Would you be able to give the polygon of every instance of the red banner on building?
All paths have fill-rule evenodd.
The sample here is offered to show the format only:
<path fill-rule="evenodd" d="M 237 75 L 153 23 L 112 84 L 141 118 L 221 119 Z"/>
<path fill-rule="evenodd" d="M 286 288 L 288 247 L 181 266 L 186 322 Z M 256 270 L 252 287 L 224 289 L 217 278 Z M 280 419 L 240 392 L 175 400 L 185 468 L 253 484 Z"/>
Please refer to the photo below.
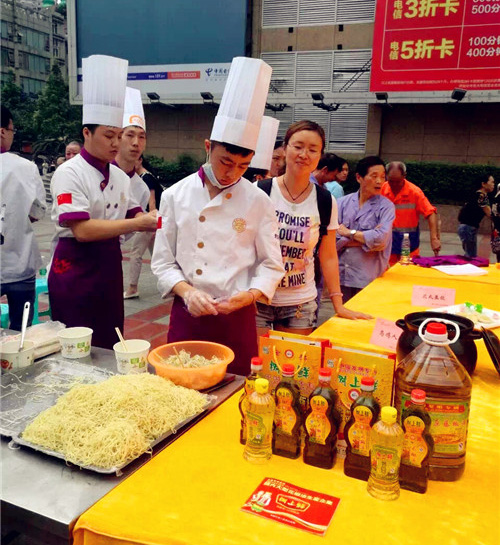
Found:
<path fill-rule="evenodd" d="M 391 91 L 435 91 L 462 88 L 468 90 L 500 89 L 500 0 L 377 0 L 375 23 L 370 91 L 374 92 Z"/>

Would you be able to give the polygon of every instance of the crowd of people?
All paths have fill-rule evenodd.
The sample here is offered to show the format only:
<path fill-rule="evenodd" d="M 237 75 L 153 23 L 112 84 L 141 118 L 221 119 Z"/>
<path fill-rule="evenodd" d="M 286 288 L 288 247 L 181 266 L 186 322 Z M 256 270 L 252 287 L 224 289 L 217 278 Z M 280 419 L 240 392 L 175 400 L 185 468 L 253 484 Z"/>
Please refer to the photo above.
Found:
<path fill-rule="evenodd" d="M 110 349 L 115 342 L 115 327 L 124 328 L 124 299 L 139 297 L 138 282 L 143 255 L 148 248 L 152 256 L 151 266 L 162 297 L 174 296 L 167 342 L 210 339 L 232 347 L 236 355 L 231 371 L 245 374 L 251 357 L 257 353 L 257 334 L 270 329 L 307 334 L 314 329 L 322 296 L 331 299 L 336 315 L 349 319 L 371 319 L 368 315 L 345 308 L 344 304 L 400 258 L 403 233 L 409 233 L 412 256 L 419 255 L 419 216 L 428 220 L 431 246 L 436 256 L 441 248 L 436 209 L 417 186 L 408 181 L 404 162 L 385 162 L 375 155 L 362 158 L 354 168 L 358 191 L 343 195 L 350 167 L 346 160 L 326 151 L 325 133 L 319 124 L 305 120 L 290 125 L 283 140 L 269 146 L 269 164 L 254 159 L 271 70 L 262 60 L 242 58 L 234 59 L 230 76 L 234 87 L 247 86 L 247 104 L 225 92 L 210 138 L 205 141 L 206 162 L 194 173 L 164 192 L 142 158 L 148 140 L 140 92 L 126 87 L 126 69 L 109 57 L 95 56 L 84 60 L 84 73 L 94 72 L 94 78 L 88 78 L 96 88 L 84 87 L 83 144 L 71 141 L 51 181 L 52 217 L 55 227 L 54 248 L 48 281 L 52 317 L 70 326 L 85 325 L 94 329 L 93 344 Z M 2 183 L 1 234 L 2 264 L 1 291 L 8 296 L 11 327 L 19 330 L 24 300 L 34 301 L 34 284 L 40 257 L 31 223 L 42 217 L 46 206 L 43 185 L 34 164 L 9 152 L 15 130 L 11 113 L 2 105 L 1 134 Z M 495 190 L 492 176 L 480 183 L 475 196 L 461 209 L 459 233 L 467 256 L 475 255 L 477 230 L 483 215 L 490 216 L 500 230 L 500 190 L 495 193 L 495 204 L 491 207 L 487 195 Z M 120 243 L 133 236 L 128 286 L 124 291 Z M 106 103 L 106 92 L 115 100 L 119 94 L 124 105 L 122 111 Z M 121 76 L 124 90 L 117 87 Z"/>

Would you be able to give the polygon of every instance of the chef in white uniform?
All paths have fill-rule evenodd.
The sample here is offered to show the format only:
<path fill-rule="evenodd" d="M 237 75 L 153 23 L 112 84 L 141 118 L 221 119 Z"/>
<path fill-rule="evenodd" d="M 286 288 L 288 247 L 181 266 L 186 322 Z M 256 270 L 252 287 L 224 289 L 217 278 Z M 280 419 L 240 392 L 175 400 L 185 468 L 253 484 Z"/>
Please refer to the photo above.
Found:
<path fill-rule="evenodd" d="M 24 305 L 27 301 L 31 303 L 28 325 L 32 322 L 35 293 L 35 275 L 41 264 L 40 254 L 32 226 L 33 222 L 43 218 L 46 208 L 44 187 L 37 168 L 35 164 L 9 151 L 13 141 L 15 130 L 11 112 L 2 104 L 1 114 L 0 195 L 0 231 L 1 295 L 6 295 L 9 306 L 10 329 L 20 330 Z"/>
<path fill-rule="evenodd" d="M 144 213 L 131 194 L 129 177 L 120 169 L 110 163 L 115 159 L 121 139 L 128 61 L 98 54 L 83 60 L 83 134 L 85 142 L 80 154 L 67 161 L 56 170 L 51 183 L 53 201 L 52 218 L 56 224 L 56 246 L 48 280 L 52 317 L 70 326 L 86 326 L 94 329 L 92 345 L 111 349 L 116 340 L 115 327 L 123 329 L 124 319 L 123 296 L 123 280 L 119 236 L 137 231 L 153 231 L 156 227 L 156 218 Z"/>
<path fill-rule="evenodd" d="M 279 127 L 280 121 L 274 118 L 267 116 L 263 116 L 255 153 L 251 161 L 249 168 L 245 174 L 246 178 L 253 182 L 268 178 L 271 167 L 275 143 Z"/>
<path fill-rule="evenodd" d="M 126 91 L 123 121 L 123 133 L 118 153 L 114 164 L 118 166 L 129 176 L 132 194 L 143 210 L 155 210 L 156 206 L 154 193 L 137 173 L 135 167 L 137 162 L 142 155 L 146 146 L 146 126 L 141 94 L 138 89 L 127 87 Z M 124 237 L 126 241 L 132 235 L 131 247 L 129 255 L 129 283 L 132 290 L 129 295 L 124 291 L 124 299 L 139 297 L 138 282 L 142 265 L 142 257 L 148 247 L 152 255 L 155 233 L 143 231 Z"/>
<path fill-rule="evenodd" d="M 171 293 L 175 294 L 167 341 L 202 340 L 218 342 L 229 346 L 235 353 L 235 360 L 228 370 L 244 375 L 250 370 L 250 358 L 258 353 L 254 302 L 259 299 L 270 301 L 284 272 L 277 234 L 277 224 L 274 206 L 266 195 L 242 176 L 250 164 L 256 146 L 270 81 L 271 68 L 261 60 L 240 57 L 233 60 L 221 103 L 214 124 L 210 140 L 206 140 L 207 162 L 195 173 L 182 180 L 163 193 L 160 206 L 162 226 L 157 233 L 151 268 L 157 277 L 159 290 L 164 297 Z"/>

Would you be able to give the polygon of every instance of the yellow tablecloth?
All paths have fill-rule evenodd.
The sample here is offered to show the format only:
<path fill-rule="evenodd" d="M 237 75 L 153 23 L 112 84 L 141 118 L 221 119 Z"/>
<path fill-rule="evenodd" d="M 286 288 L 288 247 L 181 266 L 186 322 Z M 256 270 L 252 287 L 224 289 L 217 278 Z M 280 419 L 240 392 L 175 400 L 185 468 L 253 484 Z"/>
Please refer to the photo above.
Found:
<path fill-rule="evenodd" d="M 238 396 L 234 396 L 112 491 L 82 515 L 75 526 L 74 535 L 76 545 L 123 544 L 127 543 L 214 545 L 267 544 L 273 545 L 313 543 L 321 539 L 283 525 L 241 512 L 240 508 L 264 477 L 278 478 L 299 486 L 339 497 L 341 502 L 323 542 L 352 545 L 366 542 L 375 545 L 494 545 L 499 543 L 500 483 L 500 380 L 482 343 L 478 343 L 479 359 L 474 378 L 465 475 L 455 483 L 430 482 L 425 496 L 402 490 L 400 500 L 386 503 L 374 499 L 366 493 L 366 483 L 343 476 L 341 460 L 331 472 L 311 467 L 300 461 L 274 457 L 266 466 L 255 466 L 244 461 L 238 438 L 239 429 Z M 395 270 L 374 283 L 352 300 L 350 306 L 388 318 L 396 319 L 417 308 L 410 307 L 411 286 L 415 281 L 407 272 Z M 374 323 L 354 322 L 334 318 L 320 328 L 318 334 L 334 339 L 348 336 L 367 342 Z M 491 296 L 492 284 L 453 280 L 458 302 L 463 299 L 479 301 Z M 451 282 L 423 276 L 433 285 Z"/>

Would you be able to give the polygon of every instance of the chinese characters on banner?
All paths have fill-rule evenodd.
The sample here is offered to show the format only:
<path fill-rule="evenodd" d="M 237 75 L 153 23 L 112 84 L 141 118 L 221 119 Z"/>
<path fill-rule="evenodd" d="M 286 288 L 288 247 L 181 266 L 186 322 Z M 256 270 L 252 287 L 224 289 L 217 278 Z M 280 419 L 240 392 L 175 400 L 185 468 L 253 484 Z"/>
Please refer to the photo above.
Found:
<path fill-rule="evenodd" d="M 500 0 L 377 0 L 375 23 L 370 91 L 428 91 L 451 90 L 458 87 L 470 90 L 500 89 Z"/>

